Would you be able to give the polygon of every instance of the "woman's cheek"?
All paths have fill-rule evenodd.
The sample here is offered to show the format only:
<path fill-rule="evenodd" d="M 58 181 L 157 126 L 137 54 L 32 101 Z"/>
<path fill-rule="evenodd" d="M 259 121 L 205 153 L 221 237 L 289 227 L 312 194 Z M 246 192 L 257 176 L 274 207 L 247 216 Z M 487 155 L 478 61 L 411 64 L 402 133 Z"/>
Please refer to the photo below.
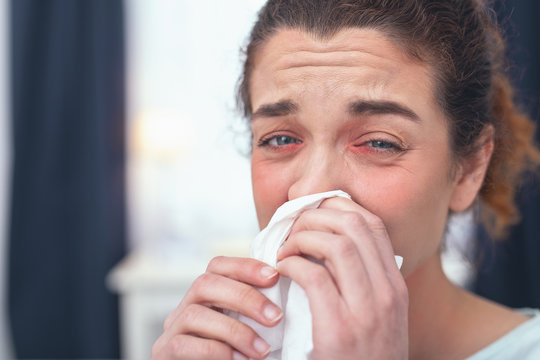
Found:
<path fill-rule="evenodd" d="M 372 192 L 371 197 L 365 201 L 365 207 L 383 220 L 396 254 L 403 256 L 406 260 L 402 272 L 407 275 L 438 251 L 442 235 L 445 227 L 447 210 L 440 198 L 447 196 L 443 188 L 434 185 L 433 177 L 424 179 L 420 176 L 412 177 L 399 171 L 384 178 L 378 178 L 379 184 L 378 191 Z"/>
<path fill-rule="evenodd" d="M 252 154 L 252 175 L 253 195 L 256 208 L 259 225 L 261 229 L 266 227 L 272 216 L 279 206 L 288 201 L 288 196 L 289 180 L 287 176 L 287 172 L 281 167 L 274 163 L 258 159 L 256 154 Z"/>

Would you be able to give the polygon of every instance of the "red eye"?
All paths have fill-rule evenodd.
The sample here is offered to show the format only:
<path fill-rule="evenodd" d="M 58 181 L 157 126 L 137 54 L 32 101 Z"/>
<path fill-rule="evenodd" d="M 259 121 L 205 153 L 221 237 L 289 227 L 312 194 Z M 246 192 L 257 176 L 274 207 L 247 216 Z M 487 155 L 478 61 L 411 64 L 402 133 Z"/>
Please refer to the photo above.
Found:
<path fill-rule="evenodd" d="M 360 152 L 371 153 L 375 155 L 379 154 L 382 155 L 392 155 L 402 153 L 405 149 L 399 144 L 393 141 L 389 141 L 384 139 L 373 139 L 364 142 L 358 145 L 353 146 L 356 150 Z"/>

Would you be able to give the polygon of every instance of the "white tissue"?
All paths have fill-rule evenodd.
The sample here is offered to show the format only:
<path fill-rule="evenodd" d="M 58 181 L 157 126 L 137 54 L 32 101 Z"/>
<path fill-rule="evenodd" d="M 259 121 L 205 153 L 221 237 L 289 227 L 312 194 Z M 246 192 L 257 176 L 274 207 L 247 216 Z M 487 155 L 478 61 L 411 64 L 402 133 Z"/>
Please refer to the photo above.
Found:
<path fill-rule="evenodd" d="M 260 289 L 260 291 L 283 310 L 284 315 L 279 324 L 274 327 L 266 327 L 247 317 L 238 314 L 238 319 L 250 326 L 271 346 L 271 352 L 267 359 L 282 360 L 293 360 L 310 359 L 313 347 L 311 317 L 308 300 L 303 289 L 289 278 L 281 277 L 273 287 Z M 286 203 L 279 207 L 271 219 L 267 227 L 260 232 L 251 244 L 251 256 L 268 264 L 275 268 L 277 259 L 277 252 L 288 236 L 295 220 L 304 210 L 317 208 L 323 200 L 333 197 L 340 197 L 351 198 L 347 193 L 339 190 L 310 195 L 295 199 Z M 397 265 L 400 269 L 403 260 L 400 256 L 395 256 Z"/>

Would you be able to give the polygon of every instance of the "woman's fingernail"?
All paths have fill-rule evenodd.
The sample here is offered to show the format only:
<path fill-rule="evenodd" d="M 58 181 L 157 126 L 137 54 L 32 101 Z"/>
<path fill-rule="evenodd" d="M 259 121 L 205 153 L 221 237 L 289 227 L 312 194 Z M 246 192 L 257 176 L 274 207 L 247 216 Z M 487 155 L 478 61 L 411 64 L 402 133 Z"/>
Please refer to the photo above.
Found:
<path fill-rule="evenodd" d="M 254 349 L 263 356 L 268 354 L 270 351 L 270 345 L 269 345 L 262 339 L 257 337 L 254 341 L 253 344 Z"/>
<path fill-rule="evenodd" d="M 269 321 L 274 322 L 281 318 L 282 317 L 282 313 L 280 309 L 276 306 L 272 304 L 267 304 L 263 310 L 263 314 Z"/>
<path fill-rule="evenodd" d="M 260 271 L 261 275 L 266 278 L 269 279 L 277 275 L 278 274 L 276 270 L 273 268 L 269 266 L 264 266 Z"/>
<path fill-rule="evenodd" d="M 236 351 L 233 351 L 233 360 L 248 360 L 248 358 L 242 354 Z"/>

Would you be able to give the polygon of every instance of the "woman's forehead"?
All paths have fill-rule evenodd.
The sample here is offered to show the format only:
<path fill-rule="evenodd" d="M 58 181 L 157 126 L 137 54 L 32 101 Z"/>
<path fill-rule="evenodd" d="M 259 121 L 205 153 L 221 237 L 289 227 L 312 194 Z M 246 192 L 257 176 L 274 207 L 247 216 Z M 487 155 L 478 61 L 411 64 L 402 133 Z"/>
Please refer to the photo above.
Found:
<path fill-rule="evenodd" d="M 271 36 L 255 55 L 255 68 L 262 62 L 274 63 L 278 67 L 301 66 L 303 62 L 316 61 L 322 65 L 326 63 L 332 64 L 341 62 L 345 65 L 354 60 L 355 56 L 371 56 L 383 61 L 390 55 L 395 59 L 405 62 L 410 61 L 409 57 L 396 46 L 379 31 L 371 29 L 345 29 L 326 39 L 321 39 L 307 32 L 295 29 L 284 29 Z"/>
<path fill-rule="evenodd" d="M 307 33 L 296 30 L 283 30 L 274 35 L 264 46 L 259 49 L 250 81 L 252 105 L 254 113 L 261 104 L 318 92 L 324 99 L 329 96 L 340 98 L 348 102 L 356 98 L 384 101 L 394 100 L 406 103 L 418 101 L 419 95 L 423 98 L 421 102 L 434 102 L 431 70 L 424 64 L 414 60 L 376 30 L 353 29 L 340 32 L 330 39 L 319 40 Z"/>

